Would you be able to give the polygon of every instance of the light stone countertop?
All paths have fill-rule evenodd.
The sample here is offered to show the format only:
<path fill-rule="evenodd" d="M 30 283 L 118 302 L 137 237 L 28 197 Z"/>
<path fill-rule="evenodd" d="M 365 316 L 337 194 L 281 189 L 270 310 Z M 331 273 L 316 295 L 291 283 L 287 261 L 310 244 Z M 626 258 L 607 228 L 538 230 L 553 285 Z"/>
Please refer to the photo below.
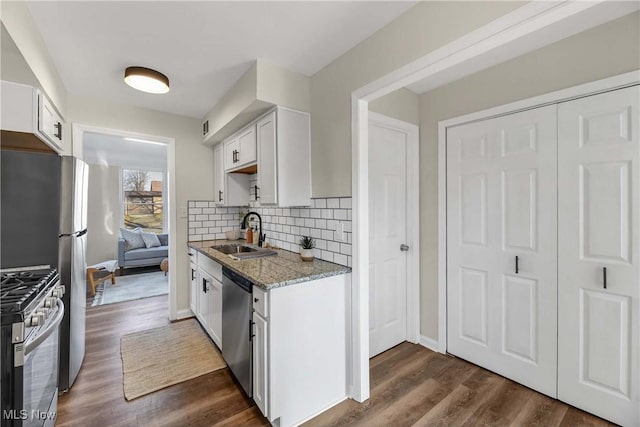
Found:
<path fill-rule="evenodd" d="M 255 245 L 246 244 L 245 240 L 208 240 L 210 241 L 189 242 L 188 246 L 248 279 L 256 285 L 265 290 L 281 287 L 351 272 L 351 268 L 337 264 L 317 259 L 311 262 L 303 262 L 299 254 L 280 249 L 268 248 L 276 251 L 278 255 L 242 260 L 236 260 L 210 247 L 228 244 L 240 244 L 255 247 Z"/>

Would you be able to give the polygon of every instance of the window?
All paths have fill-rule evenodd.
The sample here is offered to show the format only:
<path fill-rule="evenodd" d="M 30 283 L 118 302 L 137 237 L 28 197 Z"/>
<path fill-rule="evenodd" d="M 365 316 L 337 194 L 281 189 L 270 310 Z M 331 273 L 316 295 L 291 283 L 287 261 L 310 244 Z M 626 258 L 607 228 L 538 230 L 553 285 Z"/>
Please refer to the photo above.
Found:
<path fill-rule="evenodd" d="M 128 229 L 133 229 L 139 227 L 145 232 L 162 233 L 164 228 L 164 199 L 163 195 L 164 191 L 164 174 L 160 172 L 141 170 L 133 170 L 123 169 L 122 181 L 123 195 L 124 227 Z"/>

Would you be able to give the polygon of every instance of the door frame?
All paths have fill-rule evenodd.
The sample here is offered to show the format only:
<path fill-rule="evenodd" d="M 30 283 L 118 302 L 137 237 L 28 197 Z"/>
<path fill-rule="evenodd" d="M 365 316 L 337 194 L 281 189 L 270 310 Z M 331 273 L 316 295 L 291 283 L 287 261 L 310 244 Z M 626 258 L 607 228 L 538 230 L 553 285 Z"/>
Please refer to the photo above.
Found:
<path fill-rule="evenodd" d="M 407 252 L 406 277 L 406 305 L 407 309 L 406 328 L 406 340 L 416 344 L 420 342 L 420 245 L 419 202 L 419 126 L 373 112 L 369 112 L 369 123 L 387 129 L 404 133 L 407 138 L 406 165 L 406 198 L 407 202 L 406 209 L 406 243 L 411 249 Z"/>
<path fill-rule="evenodd" d="M 82 159 L 83 157 L 83 140 L 85 132 L 98 133 L 118 137 L 143 139 L 161 143 L 167 145 L 167 169 L 165 173 L 168 182 L 163 185 L 167 192 L 167 196 L 168 218 L 163 219 L 169 228 L 169 259 L 174 261 L 177 260 L 177 223 L 176 190 L 176 165 L 175 138 L 152 135 L 136 132 L 113 129 L 81 124 L 79 123 L 72 123 L 73 156 Z M 182 310 L 179 314 L 177 303 L 177 279 L 176 268 L 170 268 L 168 274 L 169 289 L 168 293 L 169 299 L 169 320 L 176 320 L 182 318 L 190 316 L 190 309 Z"/>
<path fill-rule="evenodd" d="M 351 95 L 352 184 L 353 246 L 351 301 L 350 351 L 348 355 L 348 396 L 359 402 L 365 402 L 370 396 L 369 363 L 369 281 L 368 145 L 369 102 L 423 79 L 433 78 L 443 71 L 449 70 L 473 58 L 485 58 L 497 49 L 512 46 L 527 37 L 544 37 L 548 44 L 616 18 L 612 16 L 599 16 L 594 7 L 603 4 L 603 1 L 583 2 L 579 1 L 551 2 L 534 1 L 530 2 L 451 42 L 354 90 Z M 439 323 L 438 340 L 428 339 L 422 340 L 424 345 L 446 352 L 446 322 L 444 327 Z M 442 281 L 442 271 L 441 246 L 446 231 L 440 229 L 438 233 L 439 246 L 438 283 Z M 612 5 L 623 16 L 629 4 Z M 563 37 L 558 37 L 557 28 L 551 28 L 560 23 L 565 31 Z M 443 296 L 439 294 L 439 310 L 442 310 Z M 583 13 L 589 16 L 589 20 L 579 19 Z M 441 211 L 443 199 L 440 194 L 438 201 Z M 440 226 L 442 214 L 439 210 L 438 219 Z"/>
<path fill-rule="evenodd" d="M 438 313 L 439 337 L 444 337 L 438 341 L 438 350 L 445 354 L 447 350 L 447 239 L 447 199 L 446 134 L 448 128 L 473 122 L 490 119 L 515 113 L 597 94 L 640 84 L 640 70 L 639 70 L 552 92 L 503 105 L 438 122 L 438 228 L 439 232 L 438 251 Z"/>

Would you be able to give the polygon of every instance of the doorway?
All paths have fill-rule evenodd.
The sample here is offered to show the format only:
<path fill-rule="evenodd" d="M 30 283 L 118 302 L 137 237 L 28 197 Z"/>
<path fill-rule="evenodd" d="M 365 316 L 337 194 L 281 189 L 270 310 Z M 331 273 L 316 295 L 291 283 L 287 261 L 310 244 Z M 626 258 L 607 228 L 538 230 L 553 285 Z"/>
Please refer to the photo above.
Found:
<path fill-rule="evenodd" d="M 112 261 L 117 263 L 116 276 L 89 268 L 87 276 L 88 284 L 95 278 L 100 282 L 90 287 L 90 306 L 105 305 L 162 295 L 169 299 L 169 318 L 176 312 L 175 275 L 169 267 L 175 254 L 175 208 L 173 199 L 175 184 L 173 171 L 175 167 L 173 139 L 110 129 L 106 129 L 74 124 L 74 156 L 83 159 L 89 166 L 89 226 L 91 230 L 87 253 L 87 263 L 89 267 Z"/>
<path fill-rule="evenodd" d="M 418 343 L 419 317 L 419 224 L 417 216 L 418 183 L 417 168 L 418 148 L 418 126 L 377 114 L 371 113 L 369 119 L 369 173 L 370 275 L 369 302 L 370 306 L 369 337 L 369 356 L 372 357 L 405 341 Z"/>

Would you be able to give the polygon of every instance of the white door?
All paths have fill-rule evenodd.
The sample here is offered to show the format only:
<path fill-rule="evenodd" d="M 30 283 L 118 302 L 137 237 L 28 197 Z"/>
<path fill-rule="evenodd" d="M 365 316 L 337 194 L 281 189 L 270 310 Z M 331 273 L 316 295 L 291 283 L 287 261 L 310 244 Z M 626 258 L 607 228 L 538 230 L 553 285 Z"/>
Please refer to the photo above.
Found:
<path fill-rule="evenodd" d="M 216 279 L 212 277 L 211 283 L 209 288 L 208 297 L 210 301 L 209 312 L 209 318 L 208 323 L 211 330 L 213 340 L 221 350 L 223 345 L 222 340 L 222 294 L 223 284 Z"/>
<path fill-rule="evenodd" d="M 253 356 L 252 364 L 253 372 L 253 399 L 263 415 L 269 417 L 268 409 L 269 409 L 268 393 L 269 389 L 268 376 L 268 367 L 267 363 L 268 355 L 268 322 L 254 311 L 253 316 L 253 348 L 252 346 Z"/>
<path fill-rule="evenodd" d="M 211 335 L 211 317 L 210 313 L 211 309 L 211 291 L 213 278 L 208 273 L 201 269 L 199 269 L 198 279 L 199 278 L 198 316 L 202 325 L 206 330 L 209 335 Z"/>
<path fill-rule="evenodd" d="M 190 308 L 194 315 L 196 315 L 198 311 L 198 294 L 199 288 L 198 288 L 197 265 L 191 261 L 189 264 L 190 294 Z"/>
<path fill-rule="evenodd" d="M 557 355 L 557 259 L 556 106 L 554 105 L 451 128 L 447 132 L 447 282 L 448 352 L 505 376 L 550 396 L 556 397 Z"/>
<path fill-rule="evenodd" d="M 400 249 L 407 241 L 407 143 L 407 133 L 370 122 L 369 127 L 369 160 L 370 264 L 369 268 L 370 310 L 369 326 L 370 330 L 369 352 L 371 357 L 407 340 L 407 252 Z"/>
<path fill-rule="evenodd" d="M 640 353 L 639 348 L 640 336 L 640 216 L 639 195 L 640 189 L 639 86 L 561 103 L 558 110 L 559 160 L 559 366 L 558 393 L 560 399 L 622 425 L 640 426 Z"/>

